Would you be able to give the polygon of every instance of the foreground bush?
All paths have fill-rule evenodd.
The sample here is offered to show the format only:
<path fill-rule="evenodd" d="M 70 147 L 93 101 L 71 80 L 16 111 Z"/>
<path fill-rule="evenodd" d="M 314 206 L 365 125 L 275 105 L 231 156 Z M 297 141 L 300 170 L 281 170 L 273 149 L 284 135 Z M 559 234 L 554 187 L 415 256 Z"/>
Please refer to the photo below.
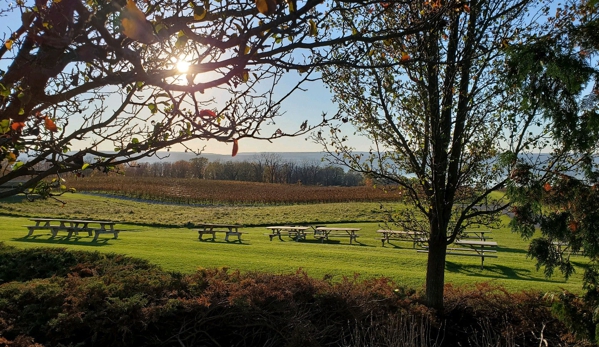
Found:
<path fill-rule="evenodd" d="M 275 275 L 260 273 L 243 274 L 225 269 L 200 270 L 190 275 L 165 272 L 147 262 L 116 255 L 49 249 L 20 250 L 0 245 L 0 344 L 15 346 L 139 346 L 155 345 L 172 346 L 511 346 L 568 345 L 564 338 L 569 332 L 552 315 L 548 306 L 538 293 L 513 294 L 484 284 L 471 289 L 447 287 L 447 310 L 442 314 L 432 312 L 422 305 L 416 292 L 399 286 L 384 278 L 362 281 L 357 276 L 335 283 L 311 278 L 301 271 L 291 275 Z"/>

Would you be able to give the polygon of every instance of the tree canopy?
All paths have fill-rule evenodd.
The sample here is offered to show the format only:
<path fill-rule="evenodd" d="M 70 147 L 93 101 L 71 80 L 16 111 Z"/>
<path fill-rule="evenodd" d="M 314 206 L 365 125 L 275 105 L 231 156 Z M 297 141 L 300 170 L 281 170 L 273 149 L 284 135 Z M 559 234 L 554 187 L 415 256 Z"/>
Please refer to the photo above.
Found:
<path fill-rule="evenodd" d="M 139 159 L 176 144 L 185 144 L 194 139 L 210 139 L 233 143 L 232 155 L 236 154 L 244 138 L 271 139 L 305 133 L 319 125 L 305 122 L 297 129 L 265 130 L 280 113 L 281 102 L 303 82 L 314 78 L 312 73 L 316 67 L 328 64 L 352 64 L 327 56 L 325 48 L 333 44 L 353 45 L 357 42 L 374 42 L 412 33 L 431 27 L 437 20 L 433 17 L 417 23 L 408 23 L 403 31 L 390 33 L 382 28 L 366 28 L 358 33 L 332 30 L 324 21 L 370 6 L 362 1 L 325 2 L 309 0 L 305 2 L 264 0 L 249 1 L 227 0 L 161 0 L 140 2 L 120 0 L 109 1 L 83 0 L 19 1 L 15 4 L 5 3 L 0 12 L 6 18 L 21 18 L 20 26 L 4 32 L 4 43 L 0 48 L 0 159 L 4 163 L 0 185 L 19 178 L 23 183 L 0 191 L 0 198 L 23 192 L 47 192 L 43 180 L 51 176 L 60 187 L 60 173 L 90 167 L 109 172 L 115 165 Z M 301 73 L 298 84 L 284 91 L 277 89 L 281 76 L 290 70 Z M 210 90 L 226 95 L 225 101 L 215 99 Z"/>
<path fill-rule="evenodd" d="M 360 59 L 364 65 L 374 64 L 385 67 L 360 71 L 344 68 L 326 69 L 325 79 L 334 94 L 342 115 L 342 122 L 331 125 L 330 133 L 320 132 L 317 138 L 327 149 L 333 159 L 384 184 L 389 183 L 396 186 L 410 208 L 396 212 L 391 219 L 404 230 L 428 233 L 428 262 L 426 282 L 426 300 L 431 307 L 442 308 L 445 262 L 448 247 L 469 227 L 496 227 L 501 212 L 509 205 L 508 199 L 494 196 L 490 193 L 505 187 L 523 167 L 541 167 L 547 164 L 538 154 L 541 149 L 557 148 L 558 143 L 551 138 L 552 128 L 519 85 L 506 82 L 510 67 L 506 57 L 510 46 L 530 39 L 537 22 L 545 13 L 537 10 L 537 2 L 525 0 L 504 1 L 492 0 L 467 1 L 415 1 L 406 6 L 386 6 L 384 15 L 368 17 L 369 22 L 347 17 L 347 23 L 356 23 L 358 30 L 362 26 L 399 29 L 409 22 L 416 22 L 433 13 L 442 13 L 444 27 L 375 43 L 361 43 L 348 48 L 339 47 L 335 54 L 353 59 Z M 343 128 L 343 122 L 352 123 L 357 132 L 370 138 L 373 144 L 369 155 L 355 154 Z M 554 165 L 565 160 L 557 157 Z"/>
<path fill-rule="evenodd" d="M 586 269 L 585 286 L 595 291 L 599 273 L 597 266 L 599 252 L 597 219 L 598 209 L 597 183 L 599 175 L 595 158 L 599 141 L 599 78 L 596 59 L 599 46 L 597 7 L 596 2 L 574 2 L 564 7 L 560 7 L 545 25 L 541 26 L 531 40 L 510 48 L 508 81 L 520 85 L 525 92 L 526 104 L 540 109 L 547 121 L 554 124 L 552 135 L 559 144 L 560 150 L 550 154 L 549 165 L 538 170 L 526 166 L 511 182 L 508 192 L 513 203 L 513 213 L 512 228 L 531 239 L 539 226 L 540 236 L 532 240 L 529 253 L 549 277 L 557 267 L 568 277 L 575 270 L 569 259 L 571 252 L 583 252 L 591 261 L 591 266 Z M 566 157 L 567 161 L 560 162 L 555 160 L 560 157 Z"/>

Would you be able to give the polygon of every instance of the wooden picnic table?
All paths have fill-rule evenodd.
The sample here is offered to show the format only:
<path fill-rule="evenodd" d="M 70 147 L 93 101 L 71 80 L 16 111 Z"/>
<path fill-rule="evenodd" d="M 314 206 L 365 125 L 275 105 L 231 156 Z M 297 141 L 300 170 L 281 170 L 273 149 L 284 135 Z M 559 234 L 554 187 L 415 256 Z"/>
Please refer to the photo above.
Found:
<path fill-rule="evenodd" d="M 381 240 L 383 247 L 386 241 L 389 245 L 390 239 L 396 239 L 404 241 L 408 241 L 413 243 L 413 248 L 415 248 L 417 244 L 421 244 L 427 242 L 427 233 L 421 232 L 405 231 L 401 231 L 385 229 L 381 229 L 376 232 L 382 234 Z"/>
<path fill-rule="evenodd" d="M 284 232 L 290 237 L 292 237 L 295 241 L 306 240 L 306 230 L 311 229 L 311 227 L 307 226 L 269 226 L 265 228 L 270 229 L 271 233 L 267 236 L 269 236 L 271 242 L 274 237 L 278 237 L 282 242 L 283 240 L 281 236 Z"/>
<path fill-rule="evenodd" d="M 476 253 L 470 253 L 470 255 L 479 256 L 481 259 L 481 269 L 484 269 L 484 261 L 485 257 L 498 258 L 495 254 L 497 251 L 489 248 L 497 248 L 497 242 L 491 241 L 478 241 L 462 240 L 458 240 L 454 242 L 454 244 L 462 246 L 475 252 Z M 468 255 L 468 253 L 461 254 L 460 252 L 466 252 L 458 248 L 448 248 L 447 254 Z"/>
<path fill-rule="evenodd" d="M 245 227 L 243 225 L 233 224 L 219 224 L 207 223 L 203 223 L 199 225 L 198 235 L 199 233 L 199 240 L 204 241 L 203 236 L 206 234 L 211 234 L 212 236 L 211 240 L 214 241 L 217 232 L 225 232 L 225 241 L 229 242 L 229 236 L 237 236 L 237 241 L 242 242 L 241 237 L 243 233 L 239 231 L 239 228 Z"/>
<path fill-rule="evenodd" d="M 112 233 L 117 240 L 119 231 L 114 228 L 114 227 L 117 222 L 111 221 L 84 220 L 76 219 L 37 218 L 36 218 L 29 218 L 29 220 L 35 222 L 35 225 L 24 226 L 29 230 L 27 237 L 31 236 L 35 230 L 50 230 L 52 237 L 56 237 L 59 231 L 67 231 L 67 238 L 71 237 L 74 232 L 76 236 L 80 232 L 87 232 L 89 237 L 90 236 L 94 235 L 93 241 L 97 240 L 100 234 L 105 233 Z"/>
<path fill-rule="evenodd" d="M 485 241 L 492 238 L 485 235 L 493 232 L 489 230 L 466 230 L 468 231 L 463 231 L 461 234 L 460 239 L 466 239 L 477 238 L 482 241 Z"/>
<path fill-rule="evenodd" d="M 462 247 L 447 248 L 447 255 L 472 256 L 476 256 L 481 258 L 481 269 L 484 269 L 484 258 L 497 258 L 497 251 L 491 248 L 497 247 L 497 242 L 490 241 L 470 240 L 456 240 L 454 244 Z M 418 250 L 418 252 L 428 253 L 428 249 L 423 250 Z"/>
<path fill-rule="evenodd" d="M 355 233 L 362 229 L 358 228 L 336 227 L 316 227 L 314 230 L 314 237 L 319 239 L 323 242 L 331 237 L 349 237 L 351 245 L 355 241 L 357 241 L 357 237 L 360 237 Z"/>

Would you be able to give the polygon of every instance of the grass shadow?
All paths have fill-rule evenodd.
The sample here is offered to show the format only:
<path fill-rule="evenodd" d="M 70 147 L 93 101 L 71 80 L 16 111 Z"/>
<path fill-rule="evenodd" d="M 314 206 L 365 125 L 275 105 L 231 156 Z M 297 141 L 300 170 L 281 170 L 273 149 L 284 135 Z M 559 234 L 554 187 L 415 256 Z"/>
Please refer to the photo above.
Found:
<path fill-rule="evenodd" d="M 100 238 L 93 242 L 93 238 L 88 236 L 83 237 L 81 236 L 71 236 L 73 237 L 62 236 L 46 238 L 40 238 L 47 235 L 35 235 L 33 236 L 27 236 L 20 238 L 13 238 L 11 241 L 32 243 L 49 244 L 77 245 L 84 246 L 104 246 L 108 245 L 108 241 L 113 239 Z"/>
<path fill-rule="evenodd" d="M 456 262 L 448 261 L 446 263 L 446 271 L 463 274 L 473 277 L 489 278 L 519 280 L 538 282 L 561 283 L 566 282 L 562 280 L 553 280 L 545 278 L 536 278 L 531 276 L 532 271 L 524 269 L 518 269 L 496 264 L 484 264 L 484 270 L 482 270 L 479 264 L 475 265 L 471 264 L 460 264 Z"/>
<path fill-rule="evenodd" d="M 528 252 L 527 250 L 515 248 L 511 248 L 499 246 L 496 248 L 498 252 L 507 252 L 512 253 L 527 254 Z"/>
<path fill-rule="evenodd" d="M 245 245 L 247 246 L 251 244 L 246 241 L 242 240 L 241 239 L 241 243 L 239 240 L 233 240 L 227 241 L 223 239 L 201 239 L 203 240 L 198 239 L 198 242 L 203 243 L 225 244 L 230 244 Z"/>
<path fill-rule="evenodd" d="M 397 249 L 412 249 L 416 250 L 420 248 L 418 247 L 413 247 L 413 245 L 412 241 L 396 241 L 394 242 L 387 242 L 387 245 L 392 246 L 392 248 Z M 402 244 L 406 244 L 406 246 L 400 246 L 395 243 L 397 242 L 401 242 Z M 408 242 L 410 244 L 412 244 L 412 246 L 407 246 Z M 381 246 L 384 247 L 386 247 L 386 245 Z"/>

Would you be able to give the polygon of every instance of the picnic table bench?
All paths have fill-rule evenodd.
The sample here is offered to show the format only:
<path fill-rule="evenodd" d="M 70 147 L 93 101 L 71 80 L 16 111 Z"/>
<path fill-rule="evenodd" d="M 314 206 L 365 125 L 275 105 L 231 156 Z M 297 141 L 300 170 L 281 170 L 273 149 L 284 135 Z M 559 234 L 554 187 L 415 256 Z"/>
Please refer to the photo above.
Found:
<path fill-rule="evenodd" d="M 417 244 L 422 244 L 427 242 L 426 233 L 422 232 L 405 231 L 401 231 L 384 229 L 377 230 L 377 232 L 380 233 L 382 237 L 381 236 L 382 245 L 384 246 L 386 241 L 389 245 L 389 241 L 392 239 L 396 239 L 402 241 L 407 241 L 413 243 L 413 248 L 415 248 Z"/>
<path fill-rule="evenodd" d="M 282 235 L 283 233 L 292 238 L 296 241 L 305 240 L 307 235 L 306 231 L 312 227 L 306 226 L 270 226 L 266 227 L 272 232 L 268 235 L 271 242 L 274 237 L 278 237 L 283 242 Z"/>
<path fill-rule="evenodd" d="M 484 269 L 484 258 L 497 258 L 497 251 L 489 248 L 497 248 L 497 242 L 489 241 L 461 240 L 458 240 L 454 242 L 454 244 L 462 247 L 447 248 L 447 255 L 472 256 L 476 256 L 481 258 L 481 269 Z M 428 253 L 428 249 L 423 250 L 418 250 L 418 252 L 423 252 Z"/>
<path fill-rule="evenodd" d="M 485 240 L 493 239 L 485 234 L 487 234 L 493 233 L 489 230 L 466 230 L 468 231 L 463 231 L 459 237 L 459 239 L 472 239 L 476 238 L 482 241 L 487 241 Z"/>
<path fill-rule="evenodd" d="M 236 241 L 242 242 L 241 235 L 244 233 L 239 231 L 239 228 L 245 227 L 243 225 L 233 224 L 221 224 L 203 223 L 199 225 L 198 235 L 199 233 L 199 240 L 204 241 L 203 236 L 206 234 L 211 234 L 212 236 L 211 240 L 214 241 L 216 237 L 216 232 L 225 232 L 225 241 L 229 242 L 229 236 L 234 236 L 238 237 Z"/>
<path fill-rule="evenodd" d="M 554 247 L 555 251 L 559 253 L 559 254 L 568 253 L 576 255 L 577 254 L 582 254 L 583 250 L 582 248 L 578 249 L 578 251 L 573 252 L 570 248 L 570 247 L 569 243 L 561 241 L 552 241 L 551 243 L 552 247 Z"/>
<path fill-rule="evenodd" d="M 314 238 L 320 239 L 322 243 L 330 237 L 349 237 L 351 245 L 355 240 L 356 241 L 359 236 L 356 232 L 362 229 L 358 228 L 336 227 L 316 227 L 314 230 Z"/>
<path fill-rule="evenodd" d="M 24 226 L 29 229 L 26 237 L 31 236 L 36 230 L 49 230 L 54 238 L 57 236 L 58 232 L 63 231 L 67 232 L 67 238 L 71 237 L 74 232 L 76 236 L 80 232 L 87 232 L 89 237 L 90 236 L 94 235 L 93 241 L 97 240 L 100 234 L 107 233 L 113 233 L 114 239 L 118 238 L 119 231 L 114 228 L 116 222 L 112 221 L 81 220 L 75 219 L 36 218 L 35 218 L 29 218 L 29 220 L 35 222 L 35 225 Z"/>

